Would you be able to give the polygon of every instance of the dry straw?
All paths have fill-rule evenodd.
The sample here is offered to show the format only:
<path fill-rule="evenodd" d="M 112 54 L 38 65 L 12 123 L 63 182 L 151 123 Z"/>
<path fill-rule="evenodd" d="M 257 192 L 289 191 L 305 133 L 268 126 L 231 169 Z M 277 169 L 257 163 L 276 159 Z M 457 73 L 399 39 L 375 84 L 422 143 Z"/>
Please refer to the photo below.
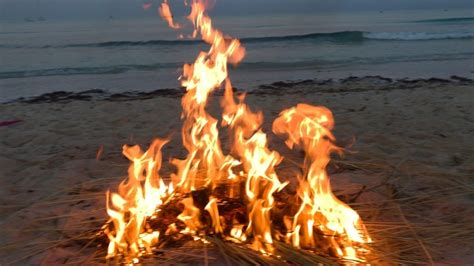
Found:
<path fill-rule="evenodd" d="M 443 258 L 446 245 L 467 246 L 474 241 L 474 224 L 469 217 L 473 216 L 472 208 L 468 207 L 461 211 L 430 216 L 425 214 L 448 202 L 460 202 L 473 194 L 474 188 L 469 182 L 469 175 L 452 173 L 429 169 L 402 159 L 395 165 L 378 162 L 361 162 L 336 160 L 332 163 L 344 172 L 362 171 L 366 175 L 377 177 L 381 181 L 371 186 L 365 186 L 350 195 L 337 195 L 343 198 L 351 199 L 350 205 L 361 215 L 373 240 L 370 246 L 371 254 L 368 259 L 370 263 L 423 264 L 433 264 L 437 262 L 449 262 L 449 258 Z M 56 208 L 68 209 L 79 202 L 85 203 L 92 202 L 98 207 L 89 212 L 72 208 L 70 212 L 58 215 L 38 214 L 31 219 L 32 228 L 6 228 L 0 230 L 4 236 L 21 235 L 21 241 L 1 244 L 0 249 L 1 263 L 11 264 L 32 262 L 36 259 L 71 264 L 105 263 L 106 243 L 97 242 L 97 234 L 101 225 L 106 219 L 106 212 L 101 203 L 105 202 L 105 193 L 96 191 L 116 186 L 120 176 L 100 179 L 89 180 L 71 187 L 62 189 L 30 206 L 2 206 L 2 208 L 19 208 L 4 220 L 5 224 L 19 215 L 26 215 L 32 210 Z M 309 251 L 295 249 L 284 243 L 276 241 L 275 246 L 277 256 L 264 256 L 240 244 L 231 243 L 214 236 L 207 236 L 208 244 L 201 243 L 187 244 L 182 247 L 166 248 L 160 250 L 144 260 L 156 263 L 191 263 L 239 265 L 256 264 L 264 265 L 288 263 L 300 265 L 331 264 L 344 262 Z M 377 195 L 377 201 L 359 200 L 370 194 Z M 426 186 L 413 187 L 413 180 Z M 76 221 L 72 226 L 63 226 L 72 221 Z M 88 192 L 92 186 L 95 190 Z"/>

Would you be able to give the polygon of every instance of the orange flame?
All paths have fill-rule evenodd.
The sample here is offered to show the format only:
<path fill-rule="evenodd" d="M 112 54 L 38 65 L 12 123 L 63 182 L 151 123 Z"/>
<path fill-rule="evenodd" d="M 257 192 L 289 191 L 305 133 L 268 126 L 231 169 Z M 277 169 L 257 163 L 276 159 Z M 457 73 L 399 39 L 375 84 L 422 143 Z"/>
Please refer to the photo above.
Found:
<path fill-rule="evenodd" d="M 207 204 L 205 208 L 209 213 L 211 217 L 212 221 L 213 229 L 214 227 L 214 232 L 217 233 L 221 234 L 223 233 L 223 229 L 221 225 L 221 218 L 220 218 L 218 209 L 217 204 L 217 199 L 213 197 L 211 197 L 208 204 Z"/>
<path fill-rule="evenodd" d="M 282 159 L 278 153 L 267 148 L 267 139 L 265 134 L 259 129 L 263 120 L 262 113 L 254 113 L 243 103 L 244 96 L 240 97 L 240 103 L 236 104 L 233 97 L 232 87 L 229 80 L 226 84 L 225 96 L 222 104 L 224 107 L 223 124 L 231 127 L 234 132 L 234 139 L 233 148 L 242 161 L 246 177 L 246 195 L 249 202 L 248 207 L 249 211 L 249 223 L 245 234 L 254 236 L 253 248 L 264 253 L 272 252 L 272 238 L 270 212 L 274 204 L 273 193 L 282 189 L 286 184 L 281 183 L 274 169 L 274 167 L 280 163 Z"/>
<path fill-rule="evenodd" d="M 193 65 L 186 64 L 183 69 L 182 84 L 187 91 L 182 100 L 184 124 L 182 130 L 183 145 L 189 152 L 187 158 L 183 160 L 173 160 L 179 170 L 177 176 L 178 186 L 185 192 L 198 188 L 227 177 L 227 172 L 223 172 L 221 167 L 233 161 L 231 157 L 223 155 L 218 137 L 217 120 L 208 114 L 205 109 L 209 94 L 221 85 L 227 76 L 227 66 L 228 60 L 236 63 L 242 59 L 245 53 L 238 40 L 225 40 L 222 33 L 212 27 L 211 19 L 205 13 L 206 7 L 205 2 L 193 1 L 191 5 L 191 13 L 188 17 L 195 27 L 195 36 L 199 31 L 204 41 L 212 45 L 207 53 L 201 52 Z M 198 175 L 203 172 L 204 178 Z"/>
<path fill-rule="evenodd" d="M 352 242 L 366 243 L 371 241 L 366 230 L 357 213 L 347 205 L 336 198 L 332 192 L 326 168 L 330 160 L 330 152 L 341 150 L 332 143 L 336 140 L 330 131 L 334 125 L 332 113 L 326 107 L 317 107 L 299 103 L 297 106 L 283 111 L 273 124 L 273 131 L 277 134 L 286 134 L 288 138 L 286 143 L 291 149 L 295 145 L 301 145 L 306 153 L 304 165 L 304 176 L 300 181 L 298 192 L 301 202 L 300 208 L 294 217 L 289 236 L 294 247 L 303 247 L 308 248 L 316 246 L 314 235 L 315 230 L 321 231 L 330 238 L 338 255 L 354 260 L 358 259 L 352 246 Z M 333 240 L 336 235 L 346 237 L 345 241 L 337 243 Z"/>
<path fill-rule="evenodd" d="M 107 192 L 107 211 L 115 228 L 115 232 L 110 232 L 106 231 L 110 241 L 108 249 L 108 256 L 111 257 L 118 253 L 126 254 L 132 257 L 139 256 L 141 248 L 145 248 L 147 253 L 151 252 L 150 247 L 158 240 L 159 232 L 146 232 L 142 230 L 144 225 L 145 219 L 153 216 L 156 209 L 171 192 L 168 187 L 164 184 L 158 173 L 161 166 L 161 148 L 168 140 L 156 139 L 150 146 L 147 152 L 143 153 L 139 146 L 123 146 L 123 154 L 132 162 L 128 171 L 128 180 L 122 182 L 119 186 L 118 193 L 111 193 Z M 110 200 L 112 207 L 108 204 Z"/>
<path fill-rule="evenodd" d="M 150 253 L 160 237 L 160 232 L 149 228 L 146 221 L 155 219 L 160 211 L 160 206 L 171 199 L 175 193 L 187 196 L 180 201 L 184 207 L 181 213 L 176 217 L 184 226 L 173 223 L 165 230 L 164 235 L 176 233 L 188 234 L 200 240 L 205 226 L 200 218 L 207 211 L 212 221 L 212 230 L 226 239 L 238 242 L 251 241 L 252 248 L 265 254 L 274 254 L 274 237 L 282 234 L 272 227 L 272 212 L 275 205 L 274 195 L 288 184 L 280 181 L 275 168 L 284 158 L 267 147 L 267 136 L 262 130 L 263 116 L 261 112 L 252 112 L 244 102 L 245 94 L 235 99 L 227 68 L 228 63 L 238 64 L 246 54 L 238 39 L 224 37 L 223 33 L 213 27 L 211 19 L 205 12 L 211 2 L 203 0 L 193 0 L 187 3 L 191 9 L 188 19 L 194 27 L 193 37 L 199 36 L 211 46 L 207 52 L 200 52 L 193 64 L 185 64 L 180 79 L 187 92 L 182 99 L 182 143 L 188 154 L 184 159 L 173 159 L 172 163 L 177 167 L 177 172 L 171 175 L 172 182 L 166 186 L 158 173 L 161 166 L 161 148 L 168 140 L 156 139 L 144 154 L 138 146 L 124 146 L 124 154 L 131 162 L 128 179 L 119 185 L 118 193 L 107 193 L 107 209 L 113 228 L 107 226 L 104 230 L 110 240 L 108 252 L 108 258 L 120 254 L 131 261 L 146 253 Z M 273 131 L 277 134 L 288 136 L 287 145 L 291 148 L 295 145 L 302 146 L 306 153 L 303 172 L 297 191 L 299 200 L 299 210 L 293 215 L 288 214 L 285 219 L 288 228 L 287 241 L 299 248 L 317 248 L 319 233 L 330 244 L 337 255 L 344 258 L 363 261 L 362 248 L 358 249 L 355 244 L 371 241 L 357 213 L 333 195 L 326 171 L 331 152 L 341 150 L 333 144 L 335 139 L 331 132 L 334 124 L 331 112 L 326 108 L 300 104 L 293 108 L 283 111 L 273 124 Z M 247 224 L 232 218 L 231 222 L 220 215 L 219 205 L 223 202 L 214 195 L 210 195 L 206 206 L 196 206 L 191 192 L 201 189 L 212 190 L 222 184 L 228 185 L 228 198 L 245 197 Z M 231 153 L 226 155 L 222 150 L 219 137 L 218 120 L 205 111 L 210 93 L 222 86 L 225 81 L 225 92 L 221 103 L 223 110 L 221 125 L 229 128 L 231 140 Z M 168 1 L 164 0 L 159 9 L 160 15 L 172 29 L 182 27 L 174 22 Z M 245 189 L 240 190 L 240 183 L 245 184 Z"/>
<path fill-rule="evenodd" d="M 182 27 L 177 23 L 174 22 L 172 13 L 167 0 L 163 0 L 165 1 L 159 6 L 158 11 L 159 15 L 168 23 L 168 26 L 174 29 L 178 29 Z M 149 5 L 146 9 L 150 7 Z M 144 7 L 145 9 L 145 4 Z"/>
<path fill-rule="evenodd" d="M 150 9 L 152 5 L 152 3 L 143 3 L 142 6 L 143 9 L 146 10 Z"/>

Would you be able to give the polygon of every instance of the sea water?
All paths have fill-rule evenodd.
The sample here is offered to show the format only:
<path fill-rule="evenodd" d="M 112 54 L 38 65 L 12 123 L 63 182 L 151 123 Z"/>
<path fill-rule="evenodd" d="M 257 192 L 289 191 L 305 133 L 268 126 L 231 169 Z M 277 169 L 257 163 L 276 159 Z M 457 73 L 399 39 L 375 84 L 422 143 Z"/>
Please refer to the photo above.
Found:
<path fill-rule="evenodd" d="M 412 10 L 408 11 L 380 11 L 316 13 L 308 14 L 265 15 L 214 17 L 214 24 L 228 35 L 240 38 L 248 53 L 243 61 L 229 70 L 234 85 L 241 89 L 252 89 L 261 84 L 284 80 L 295 80 L 321 78 L 340 78 L 350 76 L 380 75 L 394 78 L 445 77 L 456 75 L 472 78 L 474 65 L 474 18 L 472 10 Z M 143 91 L 179 87 L 179 79 L 183 62 L 192 63 L 199 51 L 209 48 L 206 44 L 188 37 L 192 30 L 190 26 L 178 31 L 169 29 L 160 17 L 139 19 L 114 19 L 90 21 L 68 21 L 2 22 L 0 34 L 0 101 L 32 96 L 54 91 L 79 91 L 98 88 L 112 92 Z M 177 38 L 182 33 L 185 39 Z"/>

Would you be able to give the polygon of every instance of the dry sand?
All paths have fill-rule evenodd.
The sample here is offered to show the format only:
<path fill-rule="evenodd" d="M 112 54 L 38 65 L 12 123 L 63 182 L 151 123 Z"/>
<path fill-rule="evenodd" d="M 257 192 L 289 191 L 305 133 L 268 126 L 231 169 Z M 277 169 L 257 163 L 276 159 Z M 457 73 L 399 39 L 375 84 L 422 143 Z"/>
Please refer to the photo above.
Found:
<path fill-rule="evenodd" d="M 474 184 L 474 82 L 467 80 L 440 80 L 394 81 L 368 77 L 347 79 L 343 81 L 280 83 L 264 86 L 248 95 L 246 101 L 255 110 L 263 110 L 265 117 L 264 130 L 268 133 L 272 147 L 288 158 L 300 160 L 300 153 L 287 151 L 282 140 L 270 133 L 270 124 L 281 110 L 302 103 L 327 106 L 333 111 L 336 122 L 335 132 L 339 145 L 348 148 L 344 158 L 338 158 L 332 169 L 332 182 L 335 190 L 344 195 L 367 186 L 352 206 L 360 212 L 377 244 L 376 249 L 382 250 L 385 261 L 412 263 L 436 262 L 466 264 L 474 264 L 474 204 L 473 192 Z M 86 236 L 101 226 L 106 219 L 105 206 L 105 192 L 110 186 L 113 190 L 126 173 L 128 162 L 121 154 L 122 144 L 139 144 L 145 147 L 154 138 L 172 135 L 173 141 L 164 148 L 164 158 L 185 156 L 180 144 L 180 93 L 169 91 L 153 94 L 106 95 L 102 93 L 36 99 L 36 103 L 16 102 L 0 105 L 0 121 L 20 119 L 21 123 L 0 127 L 0 224 L 0 264 L 43 263 L 47 265 L 61 263 L 78 263 L 97 255 L 94 244 L 82 249 L 89 241 Z M 219 117 L 218 100 L 218 96 L 211 99 L 210 112 Z M 172 170 L 166 163 L 162 172 L 168 173 Z M 186 256 L 180 256 L 175 260 L 183 262 Z M 96 160 L 97 151 L 104 150 Z"/>

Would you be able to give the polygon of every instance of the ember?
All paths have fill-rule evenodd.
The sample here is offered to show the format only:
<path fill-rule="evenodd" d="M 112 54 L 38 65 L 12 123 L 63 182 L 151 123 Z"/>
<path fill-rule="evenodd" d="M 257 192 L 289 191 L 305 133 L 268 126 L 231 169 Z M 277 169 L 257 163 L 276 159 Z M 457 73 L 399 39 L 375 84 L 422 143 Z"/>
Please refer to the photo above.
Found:
<path fill-rule="evenodd" d="M 333 151 L 342 151 L 334 145 L 335 139 L 331 132 L 335 122 L 329 109 L 304 104 L 282 111 L 273 124 L 274 134 L 286 136 L 286 144 L 291 148 L 297 145 L 302 147 L 306 155 L 296 195 L 291 195 L 284 189 L 287 183 L 280 180 L 275 168 L 284 159 L 281 155 L 267 147 L 267 136 L 261 129 L 263 118 L 262 113 L 252 111 L 244 102 L 243 95 L 236 100 L 227 71 L 228 63 L 237 64 L 244 58 L 245 50 L 238 40 L 227 37 L 213 27 L 211 19 L 205 12 L 209 2 L 202 0 L 194 0 L 189 3 L 191 11 L 188 17 L 194 27 L 193 37 L 199 36 L 210 45 L 209 51 L 200 53 L 194 63 L 184 65 L 181 83 L 187 91 L 182 100 L 183 113 L 182 142 L 188 153 L 187 158 L 171 160 L 178 170 L 172 175 L 170 184 L 165 184 L 159 174 L 162 158 L 161 149 L 168 141 L 164 139 L 156 139 L 145 153 L 137 146 L 123 146 L 123 153 L 131 162 L 128 172 L 128 178 L 119 185 L 118 193 L 107 193 L 107 211 L 111 220 L 102 228 L 110 240 L 107 258 L 120 257 L 127 263 L 136 262 L 140 256 L 153 253 L 167 240 L 187 237 L 206 242 L 206 236 L 217 235 L 226 240 L 245 245 L 265 255 L 276 255 L 275 246 L 277 241 L 285 242 L 297 249 L 307 249 L 353 261 L 364 261 L 368 251 L 364 244 L 372 241 L 357 213 L 333 195 L 326 169 Z M 232 141 L 230 154 L 225 154 L 221 148 L 217 120 L 206 111 L 207 100 L 211 93 L 225 84 L 225 92 L 222 102 L 223 113 L 221 126 L 228 127 Z M 174 21 L 169 5 L 165 0 L 159 8 L 159 13 L 171 28 L 182 27 Z M 292 205 L 292 208 L 276 209 L 277 204 Z"/>

